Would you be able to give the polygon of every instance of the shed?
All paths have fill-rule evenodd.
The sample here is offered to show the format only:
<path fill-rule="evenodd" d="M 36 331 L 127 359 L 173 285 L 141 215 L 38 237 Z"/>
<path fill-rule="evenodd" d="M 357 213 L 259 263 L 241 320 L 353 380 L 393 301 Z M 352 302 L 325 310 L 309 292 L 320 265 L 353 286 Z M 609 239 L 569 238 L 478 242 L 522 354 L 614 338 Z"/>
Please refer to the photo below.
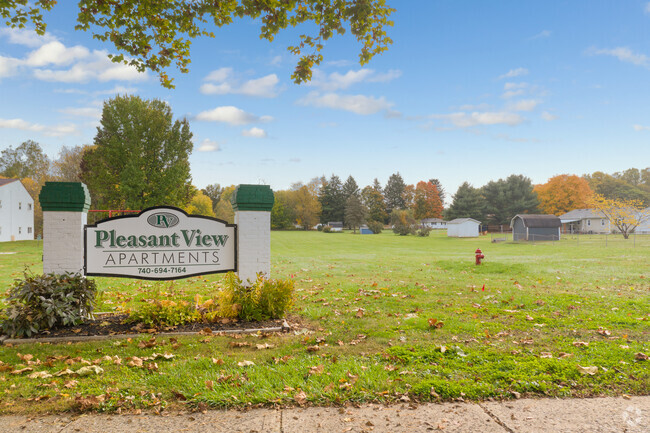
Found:
<path fill-rule="evenodd" d="M 371 230 L 370 230 L 368 226 L 364 224 L 360 228 L 360 234 L 373 234 L 375 233 Z"/>
<path fill-rule="evenodd" d="M 332 232 L 342 232 L 344 227 L 344 226 L 343 222 L 328 222 L 327 225 L 330 226 Z"/>
<path fill-rule="evenodd" d="M 22 240 L 34 240 L 34 201 L 27 190 L 19 179 L 0 179 L 0 242 Z"/>
<path fill-rule="evenodd" d="M 559 217 L 552 215 L 524 214 L 518 214 L 511 220 L 510 227 L 512 228 L 513 238 L 514 241 L 523 240 L 531 241 L 554 240 L 560 240 L 560 235 L 562 222 Z"/>
<path fill-rule="evenodd" d="M 480 221 L 475 220 L 471 218 L 457 218 L 448 222 L 447 223 L 447 237 L 479 237 L 479 229 Z"/>

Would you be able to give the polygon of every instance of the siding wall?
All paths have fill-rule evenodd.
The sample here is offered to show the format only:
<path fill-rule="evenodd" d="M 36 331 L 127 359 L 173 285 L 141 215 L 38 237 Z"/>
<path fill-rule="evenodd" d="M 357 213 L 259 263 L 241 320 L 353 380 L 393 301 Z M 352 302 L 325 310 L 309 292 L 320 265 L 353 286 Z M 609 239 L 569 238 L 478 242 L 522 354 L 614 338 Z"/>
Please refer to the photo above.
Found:
<path fill-rule="evenodd" d="M 16 240 L 34 240 L 34 201 L 19 180 L 4 185 L 0 187 L 0 242 Z"/>

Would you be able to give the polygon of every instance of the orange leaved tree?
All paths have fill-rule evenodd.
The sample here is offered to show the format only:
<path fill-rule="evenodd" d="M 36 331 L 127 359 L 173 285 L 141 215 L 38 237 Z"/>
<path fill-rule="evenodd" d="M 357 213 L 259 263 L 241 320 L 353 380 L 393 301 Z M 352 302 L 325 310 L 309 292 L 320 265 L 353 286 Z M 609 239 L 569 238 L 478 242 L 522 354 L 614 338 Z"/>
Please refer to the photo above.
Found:
<path fill-rule="evenodd" d="M 575 209 L 583 209 L 589 207 L 590 202 L 593 192 L 586 180 L 578 176 L 564 174 L 550 178 L 547 183 L 534 186 L 533 190 L 537 194 L 540 204 L 540 208 L 544 213 L 557 215 L 558 216 Z"/>
<path fill-rule="evenodd" d="M 650 219 L 650 207 L 644 209 L 642 201 L 633 199 L 627 200 L 609 199 L 599 194 L 595 194 L 590 203 L 591 207 L 600 210 L 621 233 L 625 239 L 629 239 L 629 234 L 639 225 Z"/>

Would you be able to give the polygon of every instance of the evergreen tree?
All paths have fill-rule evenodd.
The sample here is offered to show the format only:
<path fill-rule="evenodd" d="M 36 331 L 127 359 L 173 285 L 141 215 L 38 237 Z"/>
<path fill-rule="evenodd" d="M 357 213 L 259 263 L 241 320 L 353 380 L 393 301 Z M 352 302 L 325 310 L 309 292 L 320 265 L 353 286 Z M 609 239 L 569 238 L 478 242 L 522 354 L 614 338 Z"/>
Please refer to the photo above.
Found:
<path fill-rule="evenodd" d="M 386 210 L 390 215 L 394 209 L 405 209 L 406 206 L 404 194 L 406 187 L 403 179 L 399 173 L 395 173 L 390 176 L 387 183 L 384 191 L 384 195 L 386 203 Z"/>
<path fill-rule="evenodd" d="M 491 181 L 482 188 L 482 192 L 485 199 L 486 207 L 486 213 L 488 221 L 494 224 L 509 224 L 512 218 L 518 214 L 533 214 L 538 212 L 539 202 L 537 196 L 534 192 L 531 180 L 523 175 L 510 175 L 506 180 L 500 179 L 497 181 Z"/>
<path fill-rule="evenodd" d="M 358 195 L 352 194 L 348 197 L 346 202 L 345 215 L 345 224 L 353 228 L 355 235 L 357 227 L 359 227 L 365 222 L 367 213 L 367 208 L 363 204 L 360 199 Z"/>
<path fill-rule="evenodd" d="M 342 222 L 344 218 L 345 206 L 345 202 L 346 198 L 343 191 L 343 186 L 339 177 L 333 174 L 332 175 L 329 180 L 323 183 L 319 192 L 319 199 L 322 210 L 320 221 L 324 224 L 331 222 Z"/>
<path fill-rule="evenodd" d="M 346 199 L 347 200 L 351 195 L 355 195 L 358 197 L 360 193 L 360 191 L 359 187 L 354 178 L 350 175 L 347 179 L 342 188 L 343 189 L 343 193 Z"/>
<path fill-rule="evenodd" d="M 458 189 L 456 193 L 452 198 L 453 200 L 451 205 L 445 212 L 445 218 L 448 220 L 452 220 L 458 218 L 472 218 L 478 221 L 484 222 L 485 202 L 480 190 L 471 186 L 468 182 L 464 182 Z"/>

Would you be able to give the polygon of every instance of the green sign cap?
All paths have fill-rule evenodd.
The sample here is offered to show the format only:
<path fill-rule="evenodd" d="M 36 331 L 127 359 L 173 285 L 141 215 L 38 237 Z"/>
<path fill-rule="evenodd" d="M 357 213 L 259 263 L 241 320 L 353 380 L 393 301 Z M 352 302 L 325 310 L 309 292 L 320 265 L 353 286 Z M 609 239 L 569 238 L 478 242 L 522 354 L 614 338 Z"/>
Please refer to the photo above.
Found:
<path fill-rule="evenodd" d="M 242 184 L 237 187 L 231 198 L 231 202 L 234 210 L 245 211 L 271 211 L 274 203 L 274 195 L 269 185 L 256 185 Z"/>
<path fill-rule="evenodd" d="M 48 180 L 42 188 L 39 196 L 39 200 L 43 211 L 68 211 L 87 212 L 90 206 L 91 200 L 87 186 L 80 182 L 49 182 Z"/>

